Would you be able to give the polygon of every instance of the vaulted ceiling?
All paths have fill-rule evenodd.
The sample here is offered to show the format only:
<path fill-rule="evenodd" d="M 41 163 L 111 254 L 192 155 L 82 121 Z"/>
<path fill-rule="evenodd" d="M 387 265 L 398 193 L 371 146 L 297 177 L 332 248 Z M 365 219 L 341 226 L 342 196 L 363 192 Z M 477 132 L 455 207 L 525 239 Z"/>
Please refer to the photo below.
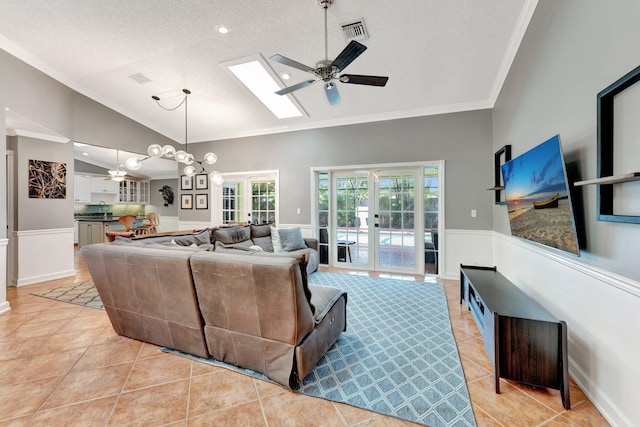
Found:
<path fill-rule="evenodd" d="M 311 85 L 292 94 L 307 114 L 302 117 L 279 120 L 256 99 L 227 68 L 226 64 L 239 58 L 262 56 L 278 78 L 284 70 L 292 76 L 289 80 L 279 80 L 282 88 L 311 78 L 309 74 L 285 66 L 267 59 L 277 53 L 311 66 L 324 58 L 324 16 L 317 0 L 237 1 L 209 0 L 59 0 L 46 2 L 37 0 L 0 0 L 0 47 L 72 88 L 177 141 L 184 141 L 184 114 L 163 111 L 151 99 L 151 95 L 161 95 L 171 103 L 185 87 L 192 91 L 189 107 L 189 143 L 286 131 L 468 110 L 492 108 L 538 0 L 403 0 L 399 2 L 376 0 L 337 0 L 328 11 L 328 55 L 331 60 L 347 45 L 341 26 L 363 18 L 369 38 L 360 42 L 369 48 L 347 68 L 348 73 L 388 76 L 390 80 L 384 88 L 337 83 L 343 102 L 329 106 L 321 85 Z M 228 34 L 220 34 L 215 28 L 221 25 L 229 26 Z M 130 77 L 139 74 L 149 80 L 141 84 Z"/>

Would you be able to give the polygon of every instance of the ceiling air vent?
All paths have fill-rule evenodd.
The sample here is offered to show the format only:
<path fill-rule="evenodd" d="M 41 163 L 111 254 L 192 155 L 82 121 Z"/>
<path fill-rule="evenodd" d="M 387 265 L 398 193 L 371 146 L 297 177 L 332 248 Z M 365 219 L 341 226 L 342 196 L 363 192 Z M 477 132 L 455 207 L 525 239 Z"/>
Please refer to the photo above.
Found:
<path fill-rule="evenodd" d="M 130 75 L 129 78 L 133 79 L 133 80 L 142 85 L 143 84 L 145 84 L 150 82 L 152 81 L 141 73 L 137 73 L 137 74 Z"/>
<path fill-rule="evenodd" d="M 363 19 L 358 19 L 358 20 L 345 24 L 341 25 L 344 36 L 346 41 L 353 40 L 364 40 L 368 39 L 368 34 L 366 30 L 365 24 Z"/>

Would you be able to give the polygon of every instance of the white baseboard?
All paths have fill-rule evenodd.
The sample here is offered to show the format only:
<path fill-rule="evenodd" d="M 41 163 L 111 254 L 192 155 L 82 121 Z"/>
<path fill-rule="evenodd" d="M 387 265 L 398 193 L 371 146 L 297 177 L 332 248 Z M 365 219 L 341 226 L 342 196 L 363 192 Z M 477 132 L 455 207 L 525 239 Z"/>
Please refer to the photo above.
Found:
<path fill-rule="evenodd" d="M 75 275 L 74 262 L 74 228 L 65 228 L 65 229 L 31 230 L 13 232 L 16 240 L 17 258 L 17 276 L 15 282 L 16 286 L 21 286 Z"/>

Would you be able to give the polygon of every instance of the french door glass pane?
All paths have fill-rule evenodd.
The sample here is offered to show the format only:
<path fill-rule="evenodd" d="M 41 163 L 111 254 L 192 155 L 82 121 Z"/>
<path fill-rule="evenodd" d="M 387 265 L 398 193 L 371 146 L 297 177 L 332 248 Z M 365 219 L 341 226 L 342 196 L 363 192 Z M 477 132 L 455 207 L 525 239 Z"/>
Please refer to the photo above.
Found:
<path fill-rule="evenodd" d="M 226 224 L 232 221 L 242 221 L 243 215 L 242 217 L 243 199 L 243 182 L 224 182 L 222 190 L 222 205 L 223 223 Z"/>
<path fill-rule="evenodd" d="M 336 232 L 337 256 L 338 262 L 343 262 L 357 264 L 369 264 L 368 227 L 369 218 L 368 205 L 369 179 L 367 173 L 349 173 L 336 176 L 336 221 L 337 225 Z"/>
<path fill-rule="evenodd" d="M 275 184 L 275 180 L 267 179 L 269 180 L 252 180 L 251 184 L 252 192 L 251 196 L 252 200 L 251 204 L 252 208 L 251 214 L 252 222 L 260 224 L 266 223 L 275 222 L 276 199 Z"/>
<path fill-rule="evenodd" d="M 415 177 L 413 172 L 378 172 L 378 193 L 379 223 L 378 242 L 379 246 L 377 261 L 378 266 L 398 269 L 415 269 Z"/>

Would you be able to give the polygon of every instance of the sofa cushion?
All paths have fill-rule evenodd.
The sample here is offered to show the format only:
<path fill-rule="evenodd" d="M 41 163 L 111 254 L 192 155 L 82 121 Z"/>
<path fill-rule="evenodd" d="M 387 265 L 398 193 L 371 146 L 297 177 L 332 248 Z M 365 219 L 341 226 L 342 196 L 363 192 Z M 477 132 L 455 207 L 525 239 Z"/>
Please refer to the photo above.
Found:
<path fill-rule="evenodd" d="M 271 236 L 269 235 L 270 236 L 260 237 L 252 237 L 252 242 L 253 240 L 254 245 L 259 246 L 263 250 L 266 252 L 274 252 L 274 249 Z"/>
<path fill-rule="evenodd" d="M 300 228 L 278 229 L 280 228 L 271 227 L 271 231 L 272 243 L 274 248 L 274 252 L 289 252 L 307 248 L 306 244 L 302 236 Z"/>
<path fill-rule="evenodd" d="M 242 242 L 249 241 L 250 237 L 250 227 L 246 226 L 236 226 L 232 227 L 217 228 L 214 232 L 214 236 L 217 244 L 219 242 L 223 244 L 228 245 Z"/>
<path fill-rule="evenodd" d="M 261 225 L 252 225 L 250 226 L 251 232 L 251 237 L 252 241 L 255 238 L 270 237 L 271 235 L 271 228 L 270 224 L 263 224 Z"/>
<path fill-rule="evenodd" d="M 216 250 L 233 249 L 247 251 L 252 252 L 251 246 L 253 246 L 253 242 L 247 239 L 239 242 L 226 244 L 219 240 L 216 241 L 215 246 Z"/>
<path fill-rule="evenodd" d="M 210 234 L 209 230 L 204 230 L 199 233 L 195 234 L 175 236 L 170 242 L 182 246 L 190 246 L 195 243 L 196 245 L 209 244 L 211 243 L 210 238 Z"/>

